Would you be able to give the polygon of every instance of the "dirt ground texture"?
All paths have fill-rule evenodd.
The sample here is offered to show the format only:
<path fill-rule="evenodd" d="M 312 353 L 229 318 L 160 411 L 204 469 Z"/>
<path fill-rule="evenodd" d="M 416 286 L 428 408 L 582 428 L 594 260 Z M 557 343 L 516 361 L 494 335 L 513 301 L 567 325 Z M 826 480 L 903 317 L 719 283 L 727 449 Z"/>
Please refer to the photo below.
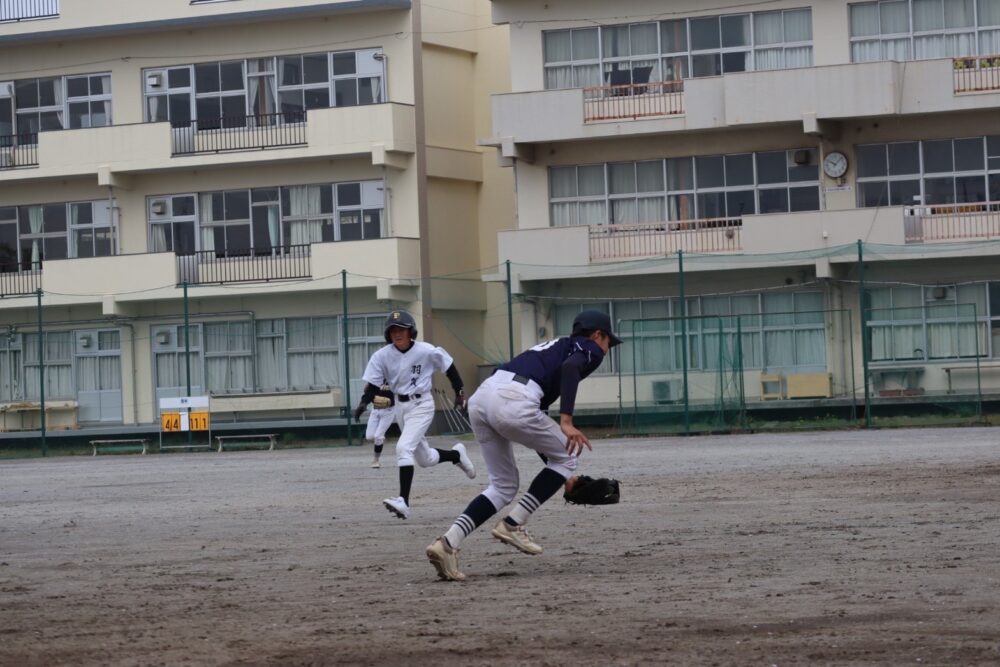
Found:
<path fill-rule="evenodd" d="M 613 475 L 623 481 L 621 505 L 580 509 L 554 498 L 534 516 L 530 528 L 546 553 L 527 557 L 490 538 L 488 523 L 462 544 L 463 583 L 438 581 L 423 550 L 487 483 L 477 445 L 468 445 L 481 475 L 472 481 L 450 464 L 416 471 L 411 520 L 395 520 L 380 503 L 397 491 L 397 476 L 390 446 L 382 469 L 369 469 L 369 447 L 211 453 L 53 458 L 0 462 L 0 664 L 5 665 L 634 665 L 998 665 L 1000 659 L 1000 433 L 996 428 L 734 436 L 597 441 L 581 462 L 583 472 Z M 541 464 L 532 452 L 519 451 L 523 490 Z"/>

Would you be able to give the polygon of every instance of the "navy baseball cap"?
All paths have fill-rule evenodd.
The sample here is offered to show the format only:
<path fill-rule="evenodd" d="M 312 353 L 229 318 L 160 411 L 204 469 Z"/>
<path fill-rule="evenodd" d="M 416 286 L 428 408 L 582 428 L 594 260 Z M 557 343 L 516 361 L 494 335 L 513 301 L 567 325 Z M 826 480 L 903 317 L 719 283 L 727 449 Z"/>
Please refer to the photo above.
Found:
<path fill-rule="evenodd" d="M 600 311 L 592 310 L 586 310 L 579 313 L 573 321 L 573 333 L 582 330 L 600 330 L 607 334 L 610 340 L 609 347 L 613 347 L 622 343 L 623 341 L 613 333 L 611 319 L 607 314 Z"/>

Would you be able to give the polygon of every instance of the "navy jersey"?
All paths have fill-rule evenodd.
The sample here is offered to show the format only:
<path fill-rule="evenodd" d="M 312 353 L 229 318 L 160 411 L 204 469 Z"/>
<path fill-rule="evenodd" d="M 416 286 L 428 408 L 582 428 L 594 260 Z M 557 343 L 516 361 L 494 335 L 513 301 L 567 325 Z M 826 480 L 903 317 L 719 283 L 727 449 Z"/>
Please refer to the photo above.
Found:
<path fill-rule="evenodd" d="M 545 410 L 562 395 L 560 413 L 572 415 L 579 381 L 591 374 L 601 363 L 605 355 L 601 348 L 590 338 L 578 336 L 560 338 L 541 343 L 525 351 L 499 368 L 531 379 L 541 387 L 543 396 L 540 407 Z"/>

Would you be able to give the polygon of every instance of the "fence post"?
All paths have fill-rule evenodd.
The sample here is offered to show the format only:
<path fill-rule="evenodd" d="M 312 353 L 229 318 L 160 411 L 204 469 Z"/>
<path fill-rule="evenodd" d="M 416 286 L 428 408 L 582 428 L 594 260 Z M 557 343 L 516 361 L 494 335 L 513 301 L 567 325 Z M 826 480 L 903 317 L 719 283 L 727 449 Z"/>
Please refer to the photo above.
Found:
<path fill-rule="evenodd" d="M 511 264 L 509 258 L 506 262 L 506 287 L 507 307 L 509 354 L 508 360 L 512 360 L 514 356 L 513 327 L 512 302 Z"/>
<path fill-rule="evenodd" d="M 678 249 L 679 281 L 679 289 L 681 312 L 682 354 L 682 361 L 684 408 L 684 433 L 690 433 L 690 424 L 688 374 L 688 355 L 687 318 L 684 275 L 683 264 L 683 251 Z"/>
<path fill-rule="evenodd" d="M 735 346 L 735 357 L 733 368 L 738 374 L 739 410 L 739 421 L 741 426 L 745 426 L 746 414 L 745 381 L 743 363 L 742 336 L 742 316 L 737 316 L 737 330 Z"/>
<path fill-rule="evenodd" d="M 183 307 L 184 329 L 185 359 L 186 383 L 186 396 L 190 397 L 192 388 L 191 383 L 190 339 L 189 322 L 188 283 L 186 281 L 182 283 L 183 291 Z M 193 433 L 190 427 L 190 420 L 187 429 L 189 447 L 193 444 Z M 187 411 L 190 419 L 190 406 Z"/>
<path fill-rule="evenodd" d="M 43 315 L 42 306 L 42 288 L 36 289 L 37 307 L 38 338 L 39 376 L 40 422 L 41 445 L 43 458 L 48 456 L 46 425 L 45 400 L 45 380 L 44 347 Z"/>
<path fill-rule="evenodd" d="M 343 346 L 341 352 L 343 356 L 344 379 L 345 393 L 345 408 L 347 427 L 347 446 L 353 446 L 352 438 L 350 380 L 350 371 L 348 345 L 348 318 L 349 304 L 347 288 L 347 272 L 345 268 L 342 271 L 342 303 L 343 312 L 342 317 L 342 334 Z"/>
<path fill-rule="evenodd" d="M 859 238 L 857 242 L 859 269 L 859 301 L 861 320 L 860 324 L 861 330 L 864 393 L 865 403 L 865 428 L 871 428 L 871 406 L 869 380 L 869 348 L 868 343 L 867 320 L 865 308 L 865 286 L 863 252 L 863 242 Z"/>

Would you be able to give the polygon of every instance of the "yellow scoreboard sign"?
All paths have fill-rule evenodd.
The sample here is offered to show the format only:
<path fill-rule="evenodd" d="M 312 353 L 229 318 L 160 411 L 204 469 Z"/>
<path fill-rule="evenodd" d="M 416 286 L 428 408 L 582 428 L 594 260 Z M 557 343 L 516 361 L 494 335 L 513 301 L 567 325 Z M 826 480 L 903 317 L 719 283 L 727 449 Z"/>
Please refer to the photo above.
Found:
<path fill-rule="evenodd" d="M 204 411 L 190 413 L 182 412 L 165 412 L 161 413 L 161 427 L 164 432 L 208 431 L 210 424 L 209 412 Z"/>

